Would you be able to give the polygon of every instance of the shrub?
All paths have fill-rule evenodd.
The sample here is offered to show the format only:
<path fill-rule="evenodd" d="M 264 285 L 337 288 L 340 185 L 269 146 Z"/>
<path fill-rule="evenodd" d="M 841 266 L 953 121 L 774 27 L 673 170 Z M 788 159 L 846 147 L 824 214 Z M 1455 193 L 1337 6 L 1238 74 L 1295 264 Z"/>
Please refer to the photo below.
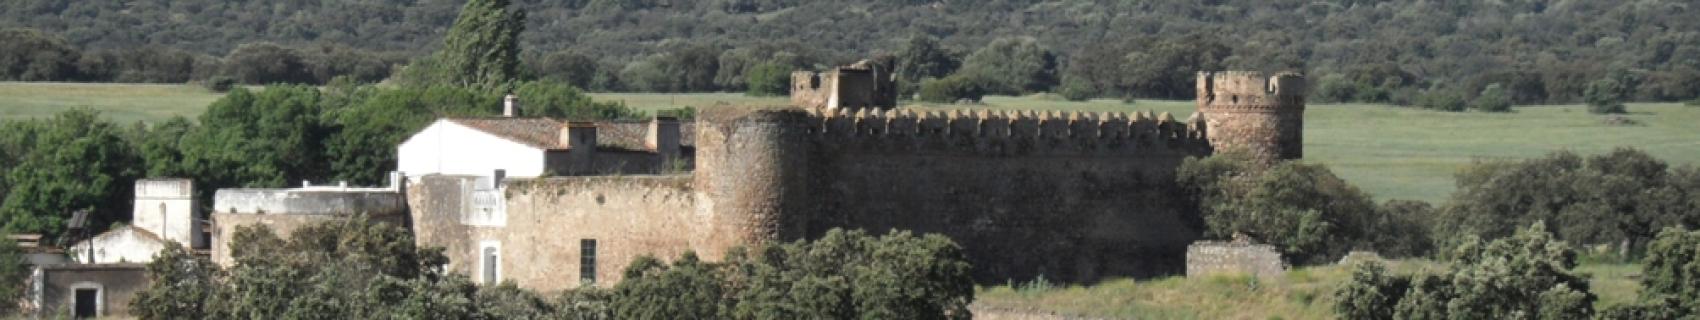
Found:
<path fill-rule="evenodd" d="M 1487 86 L 1476 99 L 1473 106 L 1476 110 L 1486 112 L 1507 112 L 1511 111 L 1512 103 L 1510 96 L 1499 83 L 1495 83 Z"/>
<path fill-rule="evenodd" d="M 1627 113 L 1626 109 L 1622 102 L 1624 95 L 1624 89 L 1622 84 L 1615 80 L 1609 79 L 1601 79 L 1589 83 L 1584 91 L 1584 99 L 1588 105 L 1588 109 L 1591 113 L 1600 114 L 1604 114 Z"/>
<path fill-rule="evenodd" d="M 229 53 L 224 62 L 223 74 L 245 84 L 272 84 L 277 83 L 308 84 L 317 83 L 303 58 L 296 50 L 269 43 L 253 43 L 240 46 Z"/>
<path fill-rule="evenodd" d="M 986 93 L 984 86 L 975 77 L 955 75 L 946 78 L 925 80 L 922 84 L 919 95 L 919 100 L 927 102 L 940 103 L 953 103 L 960 100 L 980 101 Z"/>
<path fill-rule="evenodd" d="M 1467 103 L 1462 95 L 1451 91 L 1439 89 L 1431 89 L 1417 98 L 1417 105 L 1429 109 L 1453 112 L 1465 111 L 1467 107 Z"/>
<path fill-rule="evenodd" d="M 1284 162 L 1267 167 L 1241 154 L 1227 153 L 1203 159 L 1187 159 L 1178 170 L 1177 177 L 1180 183 L 1200 196 L 1207 237 L 1226 238 L 1235 234 L 1245 234 L 1272 245 L 1296 263 L 1315 263 L 1335 260 L 1352 248 L 1350 244 L 1370 240 L 1377 221 L 1369 219 L 1377 209 L 1369 196 L 1333 174 L 1326 166 L 1293 162 Z M 1401 243 L 1407 241 L 1383 241 L 1387 243 Z M 1395 233 L 1406 236 L 1412 233 Z"/>
<path fill-rule="evenodd" d="M 1576 253 L 1567 245 L 1557 240 L 1538 223 L 1512 237 L 1484 244 L 1477 240 L 1471 240 L 1456 251 L 1457 260 L 1443 273 L 1408 276 L 1387 276 L 1379 262 L 1362 263 L 1356 266 L 1352 281 L 1335 293 L 1337 300 L 1335 310 L 1350 319 L 1498 319 L 1521 318 L 1556 319 L 1586 319 L 1592 315 L 1595 295 L 1591 293 L 1586 277 L 1571 270 L 1576 266 Z"/>
<path fill-rule="evenodd" d="M 752 68 L 746 75 L 747 90 L 745 95 L 754 96 L 781 96 L 789 94 L 791 68 L 787 66 L 773 63 L 765 63 Z"/>
<path fill-rule="evenodd" d="M 1071 78 L 1062 82 L 1064 83 L 1058 87 L 1058 94 L 1068 101 L 1085 101 L 1091 99 L 1096 93 L 1088 82 Z"/>
<path fill-rule="evenodd" d="M 203 86 L 210 91 L 218 93 L 224 93 L 230 91 L 236 84 L 236 80 L 227 76 L 220 75 L 218 76 L 214 76 L 202 81 Z"/>

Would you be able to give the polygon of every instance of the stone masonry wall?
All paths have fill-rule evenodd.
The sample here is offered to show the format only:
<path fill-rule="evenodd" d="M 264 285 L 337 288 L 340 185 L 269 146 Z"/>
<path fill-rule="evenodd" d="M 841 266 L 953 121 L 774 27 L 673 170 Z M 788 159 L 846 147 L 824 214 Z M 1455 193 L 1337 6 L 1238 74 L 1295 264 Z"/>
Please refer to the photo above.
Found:
<path fill-rule="evenodd" d="M 1281 256 L 1272 245 L 1213 241 L 1201 241 L 1188 246 L 1186 256 L 1186 273 L 1188 277 L 1199 277 L 1214 274 L 1248 274 L 1263 278 L 1272 278 L 1281 276 L 1287 268 Z"/>
<path fill-rule="evenodd" d="M 98 286 L 101 291 L 99 304 L 103 306 L 101 317 L 123 318 L 131 316 L 129 303 L 137 293 L 145 289 L 151 283 L 144 264 L 67 264 L 42 267 L 33 281 L 39 281 L 41 290 L 37 301 L 40 318 L 56 318 L 57 314 L 68 317 L 73 311 L 75 301 L 74 294 L 75 288 L 89 285 Z"/>
<path fill-rule="evenodd" d="M 978 279 L 989 283 L 1040 276 L 1065 281 L 1089 281 L 1105 277 L 1180 273 L 1185 245 L 1199 236 L 1194 212 L 1172 187 L 1173 171 L 1185 157 L 1208 153 L 1197 122 L 1180 122 L 1167 115 L 1055 113 L 916 113 L 904 111 L 812 114 L 794 111 L 756 111 L 744 116 L 709 114 L 702 119 L 697 179 L 703 207 L 718 217 L 716 236 L 739 237 L 742 243 L 813 238 L 832 228 L 864 229 L 879 233 L 896 229 L 947 235 L 967 249 Z"/>
<path fill-rule="evenodd" d="M 481 244 L 496 243 L 500 248 L 500 278 L 533 290 L 554 291 L 580 287 L 581 240 L 594 239 L 597 244 L 595 263 L 597 285 L 608 286 L 616 283 L 628 263 L 642 254 L 670 259 L 692 249 L 705 258 L 717 259 L 734 243 L 706 243 L 710 217 L 697 213 L 689 176 L 622 176 L 515 179 L 506 182 L 506 221 L 497 225 L 467 225 L 458 220 L 460 185 L 477 177 L 427 176 L 410 188 L 409 200 L 414 204 L 415 235 L 421 245 L 444 247 L 451 262 L 449 271 L 477 275 Z"/>
<path fill-rule="evenodd" d="M 1193 211 L 1172 186 L 1173 172 L 1185 157 L 1199 155 L 1206 149 L 1193 128 L 1166 115 L 1135 114 L 1045 113 L 998 114 L 961 112 L 910 114 L 906 112 L 835 114 L 812 117 L 808 176 L 814 208 L 801 211 L 804 237 L 813 238 L 834 227 L 867 229 L 878 233 L 895 229 L 947 235 L 966 248 L 980 282 L 1032 279 L 1039 276 L 1068 282 L 1085 282 L 1112 276 L 1148 276 L 1180 272 L 1183 247 L 1198 236 L 1197 223 L 1188 221 Z"/>
<path fill-rule="evenodd" d="M 1208 135 L 1212 145 L 1218 152 L 1233 149 L 1249 152 L 1254 157 L 1266 160 L 1287 160 L 1301 158 L 1303 145 L 1304 79 L 1298 74 L 1280 73 L 1270 76 L 1257 72 L 1201 72 L 1198 76 L 1198 103 L 1200 112 L 1205 114 Z"/>

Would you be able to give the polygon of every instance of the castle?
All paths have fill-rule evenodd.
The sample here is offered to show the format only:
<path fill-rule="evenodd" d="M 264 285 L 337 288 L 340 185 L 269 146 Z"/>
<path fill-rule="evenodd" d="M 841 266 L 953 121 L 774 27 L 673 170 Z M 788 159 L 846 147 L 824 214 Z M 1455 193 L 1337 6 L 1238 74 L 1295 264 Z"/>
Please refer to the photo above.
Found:
<path fill-rule="evenodd" d="M 483 283 L 513 281 L 525 288 L 547 291 L 616 283 L 627 263 L 639 255 L 674 257 L 689 250 L 716 259 L 736 247 L 813 238 L 833 228 L 866 229 L 877 233 L 896 229 L 947 235 L 965 248 L 978 280 L 990 282 L 1039 278 L 1076 282 L 1119 276 L 1149 276 L 1182 272 L 1187 245 L 1200 237 L 1202 225 L 1195 207 L 1173 183 L 1174 172 L 1184 159 L 1237 148 L 1269 161 L 1301 157 L 1303 78 L 1295 74 L 1265 75 L 1253 72 L 1200 72 L 1199 111 L 1183 121 L 1169 114 L 1121 113 L 942 111 L 838 106 L 706 109 L 691 126 L 660 118 L 648 123 L 574 123 L 509 115 L 501 118 L 443 119 L 399 146 L 398 197 L 353 201 L 383 209 L 385 219 L 405 220 L 421 246 L 443 246 L 452 263 L 446 267 Z M 311 191 L 220 191 L 213 218 L 222 234 L 241 224 L 296 225 L 301 215 L 336 218 L 356 209 L 305 212 L 304 203 L 263 210 L 253 199 L 275 202 L 306 197 Z M 354 190 L 320 190 L 344 198 L 368 199 Z M 390 210 L 395 201 L 405 201 L 405 211 Z"/>
<path fill-rule="evenodd" d="M 864 63 L 827 72 L 823 89 L 798 92 L 796 107 L 708 109 L 692 124 L 665 117 L 646 121 L 565 122 L 521 115 L 515 97 L 506 98 L 503 117 L 440 119 L 397 146 L 398 169 L 384 188 L 304 184 L 296 189 L 217 189 L 209 214 L 200 212 L 189 179 L 138 180 L 132 225 L 87 238 L 66 252 L 35 245 L 39 238 L 17 237 L 34 266 L 26 307 L 38 311 L 67 308 L 79 316 L 124 315 L 132 295 L 149 285 L 143 264 L 174 242 L 228 267 L 231 236 L 240 226 L 263 225 L 283 235 L 313 223 L 358 215 L 411 228 L 419 245 L 443 247 L 451 262 L 445 268 L 486 284 L 510 280 L 527 289 L 550 291 L 617 284 L 626 265 L 641 254 L 669 258 L 691 250 L 714 260 L 736 247 L 815 238 L 833 228 L 945 234 L 964 247 L 979 282 L 999 282 L 1039 277 L 1066 282 L 1085 282 L 1107 277 L 1159 275 L 1238 268 L 1252 260 L 1263 274 L 1283 269 L 1268 248 L 1234 245 L 1188 246 L 1202 234 L 1196 206 L 1174 183 L 1174 172 L 1184 159 L 1237 149 L 1265 162 L 1301 158 L 1304 78 L 1290 73 L 1203 72 L 1198 75 L 1198 111 L 1184 121 L 1165 114 L 897 110 L 888 68 Z M 797 73 L 796 80 L 812 88 L 821 74 Z"/>

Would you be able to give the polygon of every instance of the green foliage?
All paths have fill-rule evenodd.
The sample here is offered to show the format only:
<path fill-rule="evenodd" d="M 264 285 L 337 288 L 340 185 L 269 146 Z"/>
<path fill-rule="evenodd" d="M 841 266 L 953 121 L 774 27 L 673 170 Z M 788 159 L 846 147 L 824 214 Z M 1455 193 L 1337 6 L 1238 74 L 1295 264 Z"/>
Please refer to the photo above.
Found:
<path fill-rule="evenodd" d="M 597 61 L 592 57 L 572 51 L 558 51 L 547 55 L 534 63 L 528 64 L 528 69 L 539 79 L 565 83 L 580 88 L 591 88 L 592 82 L 599 71 Z"/>
<path fill-rule="evenodd" d="M 479 319 L 557 319 L 551 316 L 557 313 L 554 305 L 537 294 L 520 288 L 512 282 L 504 282 L 498 285 L 480 288 L 474 297 Z"/>
<path fill-rule="evenodd" d="M 14 241 L 9 241 L 0 244 L 0 284 L 0 301 L 19 301 L 26 298 L 25 294 L 29 291 L 26 287 L 31 271 L 23 253 Z M 12 303 L 0 304 L 0 314 L 12 314 L 18 310 L 18 304 Z"/>
<path fill-rule="evenodd" d="M 1344 319 L 1394 319 L 1394 308 L 1410 286 L 1410 278 L 1391 276 L 1382 264 L 1373 262 L 1361 262 L 1353 266 L 1350 281 L 1335 293 L 1337 301 L 1335 305 L 1336 312 Z"/>
<path fill-rule="evenodd" d="M 1618 114 L 1627 112 L 1622 102 L 1625 90 L 1624 85 L 1618 81 L 1613 79 L 1600 79 L 1589 83 L 1585 89 L 1583 96 L 1585 103 L 1589 106 L 1588 110 L 1592 113 L 1599 114 Z"/>
<path fill-rule="evenodd" d="M 523 314 L 526 300 L 493 301 L 497 299 L 517 298 L 511 292 L 501 289 L 478 298 L 478 288 L 461 276 L 442 273 L 439 267 L 448 261 L 437 248 L 417 248 L 408 230 L 390 224 L 371 221 L 363 216 L 311 224 L 294 231 L 288 239 L 280 239 L 265 226 L 242 226 L 232 235 L 231 254 L 236 263 L 227 274 L 214 281 L 217 293 L 200 311 L 212 318 L 269 318 L 314 319 L 329 317 L 373 318 L 378 317 L 470 319 L 480 312 L 479 306 L 492 306 L 488 312 L 506 315 Z"/>
<path fill-rule="evenodd" d="M 1500 84 L 1496 83 L 1487 86 L 1477 97 L 1472 106 L 1476 111 L 1491 112 L 1507 112 L 1511 111 L 1512 103 L 1511 97 Z"/>
<path fill-rule="evenodd" d="M 902 231 L 875 237 L 862 231 L 845 231 L 834 229 L 812 242 L 799 241 L 762 247 L 752 252 L 736 249 L 721 263 L 701 262 L 694 253 L 687 253 L 669 264 L 650 257 L 639 257 L 625 269 L 625 280 L 615 287 L 611 302 L 613 317 L 623 319 L 694 319 L 717 318 L 755 319 L 965 319 L 971 316 L 966 306 L 973 300 L 974 288 L 962 249 L 946 238 L 937 235 L 917 236 Z M 596 299 L 592 296 L 588 308 L 580 308 L 595 314 Z"/>
<path fill-rule="evenodd" d="M 669 266 L 651 257 L 640 257 L 632 262 L 625 271 L 625 279 L 615 287 L 612 308 L 617 319 L 706 319 L 725 318 L 723 311 L 727 287 L 723 266 L 701 262 L 693 252 L 687 252 Z"/>
<path fill-rule="evenodd" d="M 628 108 L 622 102 L 596 102 L 580 90 L 564 83 L 549 81 L 533 81 L 519 84 L 514 93 L 521 98 L 522 112 L 524 116 L 537 116 L 576 121 L 584 121 L 618 119 L 635 119 L 644 118 L 643 114 Z M 472 104 L 473 109 L 482 106 L 494 106 L 494 104 Z"/>
<path fill-rule="evenodd" d="M 316 83 L 300 53 L 295 50 L 270 43 L 250 43 L 238 47 L 226 56 L 223 74 L 245 84 L 311 83 Z"/>
<path fill-rule="evenodd" d="M 110 222 L 128 221 L 131 183 L 141 172 L 137 163 L 141 160 L 134 148 L 121 137 L 121 128 L 100 119 L 98 113 L 88 109 L 73 109 L 34 124 L 32 129 L 17 128 L 24 137 L 34 137 L 26 142 L 34 147 L 17 159 L 16 167 L 11 167 L 5 176 L 7 193 L 0 207 L 0 218 L 9 232 L 55 234 L 64 231 L 65 223 L 74 211 L 87 209 L 92 211 L 90 227 L 101 228 Z"/>
<path fill-rule="evenodd" d="M 1057 58 L 1050 50 L 1041 46 L 1035 38 L 1006 38 L 993 41 L 983 48 L 974 52 L 965 59 L 959 72 L 972 78 L 983 79 L 984 88 L 990 93 L 1009 94 L 1043 92 L 1048 91 L 1058 83 Z M 923 96 L 927 89 L 923 83 Z"/>
<path fill-rule="evenodd" d="M 922 82 L 918 98 L 920 101 L 936 103 L 953 103 L 964 100 L 974 102 L 980 101 L 987 93 L 985 81 L 974 76 L 954 75 L 940 79 L 928 79 Z"/>
<path fill-rule="evenodd" d="M 1571 271 L 1576 265 L 1576 253 L 1537 224 L 1512 237 L 1485 244 L 1472 238 L 1466 245 L 1460 246 L 1455 254 L 1457 258 L 1445 273 L 1408 276 L 1388 276 L 1378 263 L 1364 263 L 1355 267 L 1353 281 L 1336 292 L 1337 301 L 1335 308 L 1341 315 L 1356 319 L 1585 319 L 1594 315 L 1593 302 L 1598 298 L 1591 293 L 1585 276 Z"/>
<path fill-rule="evenodd" d="M 62 81 L 77 77 L 76 61 L 80 53 L 60 38 L 54 37 L 32 29 L 5 28 L 0 30 L 0 67 L 0 80 L 11 81 Z"/>
<path fill-rule="evenodd" d="M 746 94 L 750 96 L 784 96 L 789 94 L 791 82 L 790 76 L 792 68 L 784 65 L 772 63 L 764 63 L 757 66 L 747 73 L 746 83 L 748 87 Z"/>
<path fill-rule="evenodd" d="M 963 249 L 946 238 L 937 235 L 915 236 L 907 232 L 895 232 L 877 238 L 860 231 L 844 231 L 834 229 L 813 242 L 797 242 L 758 249 L 749 256 L 730 256 L 727 260 L 738 271 L 733 277 L 746 286 L 733 295 L 738 304 L 731 311 L 733 318 L 775 319 L 847 319 L 866 318 L 965 319 L 971 317 L 967 306 L 973 299 L 974 289 Z"/>
<path fill-rule="evenodd" d="M 443 48 L 429 59 L 417 60 L 407 68 L 412 72 L 402 79 L 405 83 L 422 86 L 443 85 L 467 87 L 486 92 L 505 92 L 512 89 L 519 76 L 519 38 L 524 29 L 525 12 L 511 7 L 509 0 L 473 0 L 467 2 L 444 38 Z"/>
<path fill-rule="evenodd" d="M 1226 238 L 1236 234 L 1246 234 L 1260 241 L 1273 244 L 1290 259 L 1298 263 L 1317 263 L 1333 261 L 1352 249 L 1350 243 L 1367 242 L 1385 245 L 1426 241 L 1426 239 L 1382 239 L 1377 237 L 1421 237 L 1424 233 L 1401 232 L 1390 234 L 1376 234 L 1383 229 L 1421 228 L 1421 224 L 1402 219 L 1374 219 L 1377 209 L 1369 196 L 1336 176 L 1326 166 L 1284 161 L 1268 167 L 1237 153 L 1226 153 L 1203 159 L 1187 159 L 1176 172 L 1179 182 L 1200 197 L 1207 237 Z"/>
<path fill-rule="evenodd" d="M 222 76 L 215 76 L 202 81 L 203 86 L 210 91 L 218 93 L 224 93 L 229 91 L 234 88 L 236 84 L 236 80 L 233 78 Z"/>
<path fill-rule="evenodd" d="M 1466 111 L 1468 105 L 1463 95 L 1449 90 L 1441 89 L 1431 89 L 1417 97 L 1416 104 L 1421 107 L 1436 110 L 1454 112 Z"/>
<path fill-rule="evenodd" d="M 1071 78 L 1066 78 L 1058 88 L 1057 91 L 1063 98 L 1069 101 L 1086 101 L 1092 98 L 1097 94 L 1090 84 L 1082 80 Z"/>
<path fill-rule="evenodd" d="M 946 77 L 957 70 L 961 64 L 960 54 L 952 51 L 941 44 L 933 37 L 922 35 L 912 35 L 895 54 L 895 79 L 901 83 L 921 83 L 923 79 Z"/>
<path fill-rule="evenodd" d="M 133 314 L 142 319 L 203 319 L 209 317 L 207 306 L 219 289 L 217 281 L 222 275 L 222 270 L 207 258 L 190 253 L 177 243 L 171 242 L 162 249 L 147 266 L 150 282 L 148 287 L 141 291 L 130 301 L 130 309 Z"/>
<path fill-rule="evenodd" d="M 1606 244 L 1618 248 L 1623 255 L 1631 255 L 1642 248 L 1660 229 L 1699 222 L 1695 213 L 1700 204 L 1692 199 L 1700 190 L 1692 187 L 1696 184 L 1692 168 L 1669 169 L 1665 163 L 1639 150 L 1628 148 L 1619 148 L 1610 153 L 1585 158 L 1570 152 L 1554 152 L 1544 157 L 1520 161 L 1481 162 L 1461 170 L 1457 176 L 1458 189 L 1441 213 L 1438 235 L 1440 239 L 1460 239 L 1466 235 L 1477 235 L 1491 239 L 1510 235 L 1516 227 L 1546 220 L 1560 238 L 1582 244 Z"/>
<path fill-rule="evenodd" d="M 1678 228 L 1670 228 L 1662 231 L 1647 249 L 1647 255 L 1643 262 L 1643 272 L 1640 302 L 1636 304 L 1608 310 L 1602 318 L 1611 319 L 1678 319 L 1680 315 L 1692 315 L 1700 313 L 1700 231 L 1690 231 Z"/>
<path fill-rule="evenodd" d="M 303 180 L 323 180 L 330 175 L 324 164 L 328 156 L 322 143 L 333 131 L 321 121 L 322 95 L 318 89 L 304 86 L 273 86 L 256 93 L 243 89 L 237 89 L 211 105 L 200 117 L 201 126 L 182 137 L 180 144 L 183 161 L 177 171 L 185 173 L 197 180 L 197 185 L 213 187 L 277 187 Z"/>

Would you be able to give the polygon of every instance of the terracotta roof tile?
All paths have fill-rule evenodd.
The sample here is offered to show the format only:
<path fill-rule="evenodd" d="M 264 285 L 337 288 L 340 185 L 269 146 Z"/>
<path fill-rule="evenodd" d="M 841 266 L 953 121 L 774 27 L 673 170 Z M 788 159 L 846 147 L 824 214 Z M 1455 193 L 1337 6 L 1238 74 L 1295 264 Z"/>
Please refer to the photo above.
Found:
<path fill-rule="evenodd" d="M 559 136 L 564 123 L 549 118 L 448 118 L 447 120 L 481 131 L 530 146 L 543 149 L 565 149 L 566 147 L 562 145 Z"/>

